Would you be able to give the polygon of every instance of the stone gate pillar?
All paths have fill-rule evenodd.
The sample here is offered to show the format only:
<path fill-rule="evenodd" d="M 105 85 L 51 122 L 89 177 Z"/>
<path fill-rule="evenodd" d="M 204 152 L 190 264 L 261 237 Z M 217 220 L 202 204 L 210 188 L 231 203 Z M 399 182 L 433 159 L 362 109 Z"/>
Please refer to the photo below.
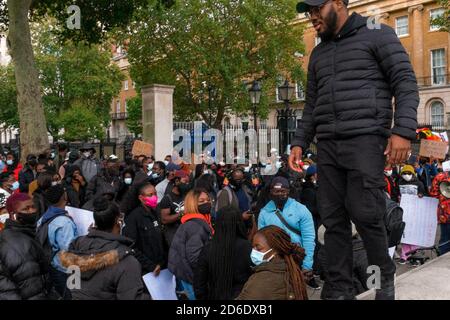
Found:
<path fill-rule="evenodd" d="M 173 131 L 173 95 L 175 87 L 166 85 L 154 84 L 152 85 L 142 87 L 142 109 L 143 141 L 153 144 L 154 148 L 154 156 L 156 160 L 162 161 L 166 155 L 172 155 L 173 143 L 172 139 Z"/>

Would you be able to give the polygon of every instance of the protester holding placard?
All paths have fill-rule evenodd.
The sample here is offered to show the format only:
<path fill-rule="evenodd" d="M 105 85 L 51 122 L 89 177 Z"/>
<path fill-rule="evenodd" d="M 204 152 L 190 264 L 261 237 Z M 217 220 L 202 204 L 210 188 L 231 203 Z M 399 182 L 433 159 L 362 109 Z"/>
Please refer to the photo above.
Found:
<path fill-rule="evenodd" d="M 439 252 L 441 255 L 446 253 L 450 251 L 450 198 L 448 198 L 448 195 L 441 193 L 440 188 L 441 184 L 450 184 L 450 177 L 449 172 L 442 172 L 437 175 L 433 181 L 432 187 L 430 193 L 431 196 L 439 199 L 438 214 L 438 223 L 440 224 L 440 228 L 441 234 L 439 242 L 440 246 L 439 248 Z"/>

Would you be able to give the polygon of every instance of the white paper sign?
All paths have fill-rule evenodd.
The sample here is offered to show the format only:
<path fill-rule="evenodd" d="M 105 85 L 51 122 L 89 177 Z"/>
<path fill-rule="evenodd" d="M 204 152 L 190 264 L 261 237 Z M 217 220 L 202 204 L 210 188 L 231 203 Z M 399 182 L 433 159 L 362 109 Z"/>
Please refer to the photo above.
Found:
<path fill-rule="evenodd" d="M 391 256 L 393 260 L 394 258 L 396 247 L 392 247 L 388 249 L 389 254 L 390 258 Z"/>
<path fill-rule="evenodd" d="M 89 227 L 94 224 L 93 212 L 87 210 L 66 206 L 66 208 L 65 208 L 68 213 L 72 218 L 74 222 L 77 227 L 77 231 L 79 236 L 84 236 L 88 234 Z"/>
<path fill-rule="evenodd" d="M 437 215 L 438 199 L 427 197 L 419 198 L 413 195 L 404 194 L 402 196 L 400 205 L 404 211 L 403 216 L 403 220 L 406 224 L 404 234 L 401 242 L 403 243 L 426 247 L 430 247 L 434 245 L 436 236 L 437 226 Z"/>
<path fill-rule="evenodd" d="M 442 167 L 444 172 L 449 172 L 450 170 L 450 161 L 447 161 L 442 163 Z"/>
<path fill-rule="evenodd" d="M 151 296 L 153 300 L 178 300 L 176 294 L 176 285 L 175 276 L 167 269 L 163 269 L 157 277 L 154 276 L 153 273 L 149 273 L 143 276 L 144 283 L 148 289 Z"/>

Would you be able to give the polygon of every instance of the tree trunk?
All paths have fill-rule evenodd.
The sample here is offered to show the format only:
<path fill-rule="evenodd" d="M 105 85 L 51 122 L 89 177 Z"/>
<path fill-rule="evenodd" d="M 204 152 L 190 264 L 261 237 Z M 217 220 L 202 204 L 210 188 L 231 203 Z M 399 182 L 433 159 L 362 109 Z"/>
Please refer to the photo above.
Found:
<path fill-rule="evenodd" d="M 32 0 L 8 0 L 9 24 L 8 43 L 11 56 L 14 64 L 17 93 L 18 108 L 20 123 L 20 137 L 21 159 L 23 163 L 26 156 L 31 153 L 37 154 L 43 151 L 49 147 L 49 143 L 45 116 L 41 94 L 41 87 L 37 69 L 36 70 L 34 55 L 31 42 L 31 37 L 28 18 L 29 10 Z"/>

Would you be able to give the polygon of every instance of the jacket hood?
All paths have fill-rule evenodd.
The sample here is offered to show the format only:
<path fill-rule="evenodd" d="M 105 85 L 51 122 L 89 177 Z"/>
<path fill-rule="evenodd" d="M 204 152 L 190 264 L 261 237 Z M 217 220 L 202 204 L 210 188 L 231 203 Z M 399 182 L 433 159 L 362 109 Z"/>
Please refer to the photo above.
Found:
<path fill-rule="evenodd" d="M 62 215 L 66 215 L 68 213 L 63 209 L 52 206 L 50 206 L 43 216 L 42 219 L 42 221 L 40 223 L 41 225 L 54 218 L 55 217 Z"/>
<path fill-rule="evenodd" d="M 90 230 L 88 236 L 80 237 L 73 241 L 68 251 L 64 251 L 60 253 L 60 258 L 62 265 L 66 268 L 70 266 L 75 265 L 80 268 L 82 279 L 90 279 L 96 272 L 117 264 L 127 256 L 134 253 L 133 249 L 129 248 L 134 244 L 132 240 L 123 236 L 97 230 Z"/>
<path fill-rule="evenodd" d="M 9 219 L 7 219 L 4 226 L 4 230 L 10 230 L 23 233 L 31 237 L 31 238 L 35 238 L 36 234 L 36 227 L 34 226 L 24 225 L 16 221 Z"/>
<path fill-rule="evenodd" d="M 344 25 L 340 31 L 336 36 L 336 38 L 341 39 L 339 38 L 344 38 L 354 33 L 359 29 L 362 27 L 367 25 L 367 17 L 364 17 L 354 12 L 348 18 Z"/>

